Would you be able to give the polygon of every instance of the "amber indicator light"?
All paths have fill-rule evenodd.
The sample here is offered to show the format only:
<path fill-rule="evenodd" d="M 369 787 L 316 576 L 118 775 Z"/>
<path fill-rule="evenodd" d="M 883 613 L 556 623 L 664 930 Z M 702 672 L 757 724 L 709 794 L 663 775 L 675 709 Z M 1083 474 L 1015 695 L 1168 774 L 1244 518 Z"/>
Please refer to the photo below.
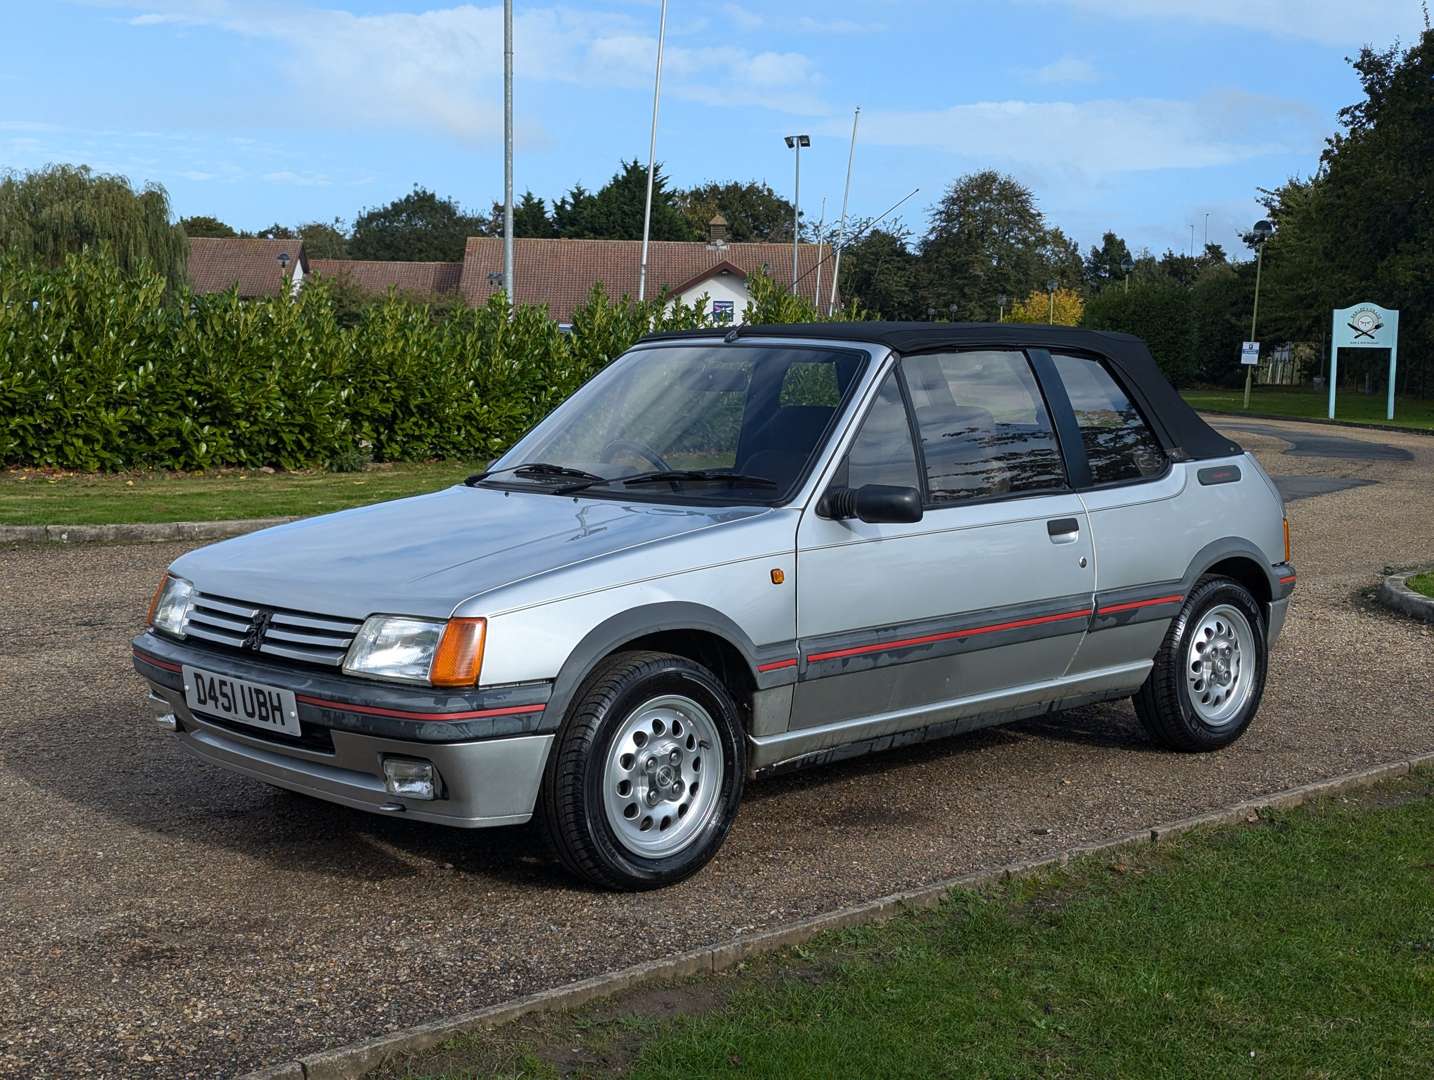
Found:
<path fill-rule="evenodd" d="M 773 585 L 780 585 L 784 583 L 785 577 L 784 571 L 774 567 L 770 572 L 770 579 Z"/>

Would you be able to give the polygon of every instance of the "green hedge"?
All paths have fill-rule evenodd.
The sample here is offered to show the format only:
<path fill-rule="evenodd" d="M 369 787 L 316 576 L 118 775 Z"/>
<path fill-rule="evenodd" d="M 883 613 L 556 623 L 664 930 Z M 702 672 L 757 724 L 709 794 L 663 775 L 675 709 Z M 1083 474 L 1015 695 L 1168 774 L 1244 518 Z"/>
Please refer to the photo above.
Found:
<path fill-rule="evenodd" d="M 104 254 L 87 252 L 52 268 L 0 260 L 0 464 L 114 471 L 139 467 L 193 470 L 224 466 L 297 468 L 327 465 L 361 452 L 381 461 L 487 458 L 500 452 L 610 360 L 648 331 L 700 325 L 699 307 L 609 299 L 599 288 L 574 315 L 571 334 L 562 334 L 542 307 L 521 307 L 510 316 L 500 296 L 479 309 L 458 308 L 439 317 L 427 306 L 394 296 L 365 308 L 355 325 L 341 326 L 324 285 L 305 286 L 298 295 L 241 301 L 232 293 L 165 300 L 165 282 L 157 274 L 125 274 Z M 812 310 L 762 278 L 752 278 L 753 321 L 812 319 Z"/>

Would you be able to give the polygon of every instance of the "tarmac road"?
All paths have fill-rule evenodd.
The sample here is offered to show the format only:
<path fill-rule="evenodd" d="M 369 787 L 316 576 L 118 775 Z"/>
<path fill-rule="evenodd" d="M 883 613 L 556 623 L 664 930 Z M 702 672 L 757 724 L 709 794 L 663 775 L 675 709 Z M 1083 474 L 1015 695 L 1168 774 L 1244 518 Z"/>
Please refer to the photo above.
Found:
<path fill-rule="evenodd" d="M 1342 452 L 1299 455 L 1285 451 L 1312 436 L 1328 451 L 1331 429 L 1267 421 L 1234 433 L 1289 485 L 1334 480 L 1360 483 L 1289 505 L 1300 584 L 1255 727 L 1230 751 L 1199 757 L 1158 752 L 1145 741 L 1128 703 L 1106 705 L 753 785 L 723 853 L 697 878 L 665 892 L 620 896 L 577 888 L 544 854 L 531 829 L 457 832 L 371 816 L 285 794 L 191 760 L 147 719 L 128 644 L 163 567 L 183 550 L 179 545 L 13 547 L 0 553 L 0 1076 L 217 1076 L 278 1061 L 986 866 L 1040 855 L 1434 747 L 1434 630 L 1369 608 L 1363 599 L 1386 564 L 1434 563 L 1434 438 L 1341 429 Z"/>

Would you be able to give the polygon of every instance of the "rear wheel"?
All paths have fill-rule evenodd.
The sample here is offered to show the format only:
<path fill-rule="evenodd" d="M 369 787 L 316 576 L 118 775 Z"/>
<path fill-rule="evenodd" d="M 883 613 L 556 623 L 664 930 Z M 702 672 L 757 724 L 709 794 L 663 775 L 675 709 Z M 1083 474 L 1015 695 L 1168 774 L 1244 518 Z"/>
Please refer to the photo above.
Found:
<path fill-rule="evenodd" d="M 1136 711 L 1148 733 L 1161 745 L 1182 751 L 1206 751 L 1224 748 L 1239 738 L 1255 717 L 1262 697 L 1267 668 L 1267 646 L 1264 622 L 1259 604 L 1244 586 L 1223 576 L 1200 579 L 1171 625 L 1145 684 L 1134 697 Z"/>
<path fill-rule="evenodd" d="M 544 815 L 559 858 L 572 872 L 606 888 L 637 890 L 669 885 L 694 873 L 716 854 L 736 814 L 745 776 L 745 749 L 735 704 L 723 684 L 708 669 L 686 658 L 654 652 L 631 652 L 613 656 L 592 675 L 576 696 L 548 765 L 543 798 Z"/>

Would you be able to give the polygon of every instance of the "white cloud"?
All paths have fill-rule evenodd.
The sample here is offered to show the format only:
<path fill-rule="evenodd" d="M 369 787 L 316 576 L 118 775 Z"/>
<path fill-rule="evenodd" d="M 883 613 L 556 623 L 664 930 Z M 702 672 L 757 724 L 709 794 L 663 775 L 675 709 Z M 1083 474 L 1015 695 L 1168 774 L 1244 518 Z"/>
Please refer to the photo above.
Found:
<path fill-rule="evenodd" d="M 1396 35 L 1411 41 L 1423 27 L 1422 14 L 1417 0 L 1233 0 L 1044 0 L 1085 11 L 1102 18 L 1115 16 L 1164 20 L 1179 19 L 1238 27 L 1281 37 L 1300 38 L 1354 50 L 1367 43 L 1388 44 Z"/>
<path fill-rule="evenodd" d="M 501 131 L 502 9 L 467 4 L 413 13 L 357 14 L 342 10 L 277 4 L 267 0 L 150 0 L 143 25 L 175 21 L 213 25 L 238 35 L 277 43 L 297 111 L 335 123 L 432 128 L 468 141 L 492 138 Z M 557 7 L 520 7 L 514 24 L 518 79 L 644 89 L 650 85 L 656 46 L 654 19 Z M 804 112 L 821 111 L 815 91 L 821 80 L 814 64 L 803 54 L 762 52 L 734 47 L 668 49 L 665 91 L 681 97 Z M 729 15 L 748 20 L 763 17 L 733 5 Z"/>
<path fill-rule="evenodd" d="M 941 110 L 863 114 L 863 141 L 890 146 L 918 147 L 947 151 L 981 163 L 1024 165 L 1053 173 L 1077 173 L 1089 177 L 1131 172 L 1219 166 L 1275 153 L 1308 152 L 1320 146 L 1321 118 L 1311 110 L 1293 103 L 1230 91 L 1191 101 L 1142 99 L 1071 102 L 993 101 L 958 105 Z"/>
<path fill-rule="evenodd" d="M 844 18 L 819 18 L 804 16 L 797 20 L 796 28 L 805 33 L 840 35 L 864 35 L 884 32 L 885 26 L 879 23 L 866 23 Z"/>
<path fill-rule="evenodd" d="M 1031 76 L 1036 82 L 1047 84 L 1089 83 L 1095 81 L 1100 77 L 1094 63 L 1082 58 L 1068 55 L 1029 72 Z"/>
<path fill-rule="evenodd" d="M 261 177 L 265 182 L 303 186 L 329 186 L 332 182 L 326 175 L 309 172 L 298 172 L 291 170 L 279 170 L 266 173 Z"/>

